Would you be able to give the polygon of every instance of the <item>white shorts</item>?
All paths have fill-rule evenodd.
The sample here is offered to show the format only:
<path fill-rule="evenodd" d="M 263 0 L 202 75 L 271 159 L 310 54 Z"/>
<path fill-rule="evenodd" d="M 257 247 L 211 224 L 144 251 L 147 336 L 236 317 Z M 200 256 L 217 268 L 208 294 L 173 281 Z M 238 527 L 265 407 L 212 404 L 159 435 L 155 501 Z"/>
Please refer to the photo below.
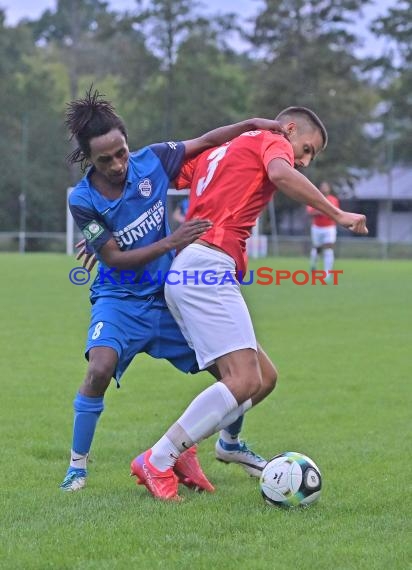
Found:
<path fill-rule="evenodd" d="M 239 285 L 235 279 L 235 264 L 233 259 L 225 253 L 197 244 L 190 244 L 174 260 L 171 267 L 172 272 L 165 285 L 165 296 L 167 304 L 189 345 L 194 349 L 200 370 L 204 369 L 214 363 L 216 358 L 237 350 L 249 348 L 257 351 L 257 342 L 248 309 L 240 291 Z M 196 283 L 192 277 L 196 275 Z M 221 283 L 225 276 L 225 282 Z"/>
<path fill-rule="evenodd" d="M 311 238 L 313 246 L 317 248 L 322 246 L 326 244 L 334 244 L 336 241 L 336 237 L 337 231 L 336 226 L 329 226 L 321 227 L 313 225 L 311 227 Z"/>

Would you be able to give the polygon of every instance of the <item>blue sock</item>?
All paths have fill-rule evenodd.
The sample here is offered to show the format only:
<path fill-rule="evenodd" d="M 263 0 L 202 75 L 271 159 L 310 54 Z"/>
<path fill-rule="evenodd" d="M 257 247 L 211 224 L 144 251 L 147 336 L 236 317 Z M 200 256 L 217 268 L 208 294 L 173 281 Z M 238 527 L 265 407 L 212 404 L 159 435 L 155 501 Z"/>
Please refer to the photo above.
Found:
<path fill-rule="evenodd" d="M 241 431 L 244 419 L 244 415 L 240 415 L 234 422 L 222 430 L 220 436 L 226 443 L 230 443 L 230 442 L 234 443 L 238 442 L 238 437 Z"/>
<path fill-rule="evenodd" d="M 85 396 L 77 392 L 74 402 L 74 422 L 73 431 L 72 450 L 81 455 L 85 455 L 89 453 L 98 420 L 104 408 L 103 397 L 94 398 Z"/>

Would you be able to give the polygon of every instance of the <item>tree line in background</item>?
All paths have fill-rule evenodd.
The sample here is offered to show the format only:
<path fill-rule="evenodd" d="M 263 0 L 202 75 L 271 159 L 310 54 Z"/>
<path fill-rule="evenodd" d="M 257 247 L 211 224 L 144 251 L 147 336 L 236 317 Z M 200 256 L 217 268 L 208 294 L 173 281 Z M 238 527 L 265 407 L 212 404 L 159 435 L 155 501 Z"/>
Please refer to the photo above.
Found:
<path fill-rule="evenodd" d="M 66 102 L 85 93 L 91 83 L 112 100 L 128 127 L 131 150 L 161 140 L 185 140 L 220 125 L 255 116 L 274 117 L 282 108 L 292 105 L 308 106 L 318 113 L 327 126 L 330 138 L 329 147 L 307 174 L 314 183 L 327 178 L 338 188 L 352 183 L 358 173 L 367 169 L 387 169 L 391 161 L 411 163 L 410 142 L 412 134 L 412 0 L 399 0 L 397 6 L 371 24 L 371 33 L 386 40 L 387 49 L 379 59 L 358 56 L 359 40 L 351 29 L 370 0 L 265 0 L 253 21 L 245 21 L 237 14 L 205 16 L 200 3 L 192 0 L 136 0 L 136 9 L 128 12 L 115 12 L 103 0 L 58 0 L 54 10 L 47 10 L 36 21 L 21 21 L 17 26 L 6 26 L 4 13 L 0 11 L 0 126 L 1 130 L 0 231 L 18 230 L 21 201 L 25 198 L 27 210 L 27 231 L 64 231 L 66 190 L 82 173 L 69 169 L 65 161 L 70 145 L 63 123 Z M 235 50 L 230 41 L 236 34 L 247 49 Z"/>

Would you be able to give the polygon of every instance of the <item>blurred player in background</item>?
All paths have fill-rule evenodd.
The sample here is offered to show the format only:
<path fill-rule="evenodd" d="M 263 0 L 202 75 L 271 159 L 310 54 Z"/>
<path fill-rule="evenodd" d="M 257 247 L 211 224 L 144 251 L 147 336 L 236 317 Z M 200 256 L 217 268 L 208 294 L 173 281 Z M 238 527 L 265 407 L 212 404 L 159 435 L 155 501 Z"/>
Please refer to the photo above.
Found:
<path fill-rule="evenodd" d="M 317 267 L 318 256 L 323 253 L 323 270 L 327 272 L 333 270 L 334 264 L 334 247 L 336 242 L 337 226 L 336 221 L 322 212 L 308 205 L 306 210 L 311 219 L 311 239 L 312 245 L 310 255 L 310 267 L 313 272 Z M 339 199 L 331 193 L 331 187 L 328 182 L 324 181 L 320 184 L 319 189 L 329 202 L 334 206 L 339 208 Z M 326 281 L 330 281 L 332 275 L 326 276 Z"/>
<path fill-rule="evenodd" d="M 86 485 L 87 460 L 98 420 L 104 408 L 104 395 L 113 376 L 117 384 L 135 355 L 144 352 L 156 358 L 165 358 L 183 372 L 198 372 L 195 354 L 188 345 L 165 303 L 162 282 L 141 278 L 146 274 L 165 277 L 177 248 L 182 248 L 202 235 L 212 224 L 207 220 L 191 220 L 182 224 L 172 235 L 168 229 L 166 208 L 167 192 L 171 181 L 177 177 L 184 160 L 208 148 L 224 142 L 252 128 L 266 128 L 278 131 L 283 130 L 278 122 L 264 119 L 253 119 L 213 130 L 194 140 L 154 144 L 133 153 L 129 152 L 126 127 L 110 103 L 90 89 L 84 98 L 73 101 L 67 106 L 66 125 L 79 146 L 69 157 L 70 162 L 87 164 L 90 168 L 71 193 L 68 203 L 74 219 L 100 262 L 98 275 L 91 287 L 91 319 L 85 354 L 89 362 L 86 376 L 74 400 L 74 423 L 70 463 L 61 488 L 67 491 L 78 491 Z M 213 487 L 204 475 L 196 458 L 196 449 L 192 446 L 174 466 L 180 481 L 188 486 L 212 491 Z M 273 388 L 276 376 L 262 350 L 259 356 L 269 388 Z M 248 449 L 231 457 L 238 464 L 251 459 L 266 464 L 263 459 Z M 121 270 L 132 270 L 133 277 L 126 279 Z M 228 421 L 221 426 L 227 426 L 232 422 Z"/>
<path fill-rule="evenodd" d="M 181 224 L 185 221 L 189 205 L 189 198 L 185 198 L 179 202 L 173 212 L 172 215 L 173 220 L 179 224 Z"/>
<path fill-rule="evenodd" d="M 258 359 L 257 344 L 250 316 L 235 276 L 244 275 L 247 267 L 246 242 L 258 217 L 277 189 L 294 199 L 306 203 L 334 219 L 339 224 L 361 234 L 367 233 L 365 216 L 346 212 L 332 205 L 314 185 L 293 167 L 306 167 L 327 146 L 327 132 L 322 122 L 311 110 L 300 107 L 291 107 L 280 113 L 277 118 L 288 134 L 289 140 L 279 134 L 257 130 L 245 133 L 228 143 L 202 153 L 194 159 L 186 162 L 177 181 L 178 187 L 191 186 L 190 203 L 187 219 L 208 218 L 214 223 L 202 237 L 179 253 L 172 263 L 172 269 L 181 274 L 205 276 L 207 272 L 213 272 L 215 282 L 199 277 L 197 282 L 193 278 L 172 286 L 165 283 L 165 300 L 188 342 L 195 350 L 199 368 L 204 369 L 213 364 L 217 365 L 221 380 L 210 386 L 198 395 L 179 418 L 152 447 L 135 458 L 131 464 L 131 471 L 154 497 L 165 500 L 178 500 L 178 481 L 173 469 L 186 449 L 217 432 L 223 418 L 243 414 L 262 399 L 262 377 Z"/>

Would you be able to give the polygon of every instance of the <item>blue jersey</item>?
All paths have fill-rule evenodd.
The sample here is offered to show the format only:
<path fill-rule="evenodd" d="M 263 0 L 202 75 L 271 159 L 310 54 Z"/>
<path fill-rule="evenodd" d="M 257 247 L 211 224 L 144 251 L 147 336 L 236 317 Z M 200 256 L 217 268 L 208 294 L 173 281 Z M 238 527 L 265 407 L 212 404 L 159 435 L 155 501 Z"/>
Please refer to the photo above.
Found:
<path fill-rule="evenodd" d="M 69 197 L 69 207 L 76 223 L 99 260 L 98 273 L 91 287 L 91 299 L 93 303 L 98 297 L 126 297 L 131 295 L 141 298 L 155 294 L 162 290 L 165 276 L 170 267 L 174 252 L 169 252 L 143 266 L 135 267 L 132 272 L 118 272 L 106 266 L 99 257 L 99 250 L 109 239 L 114 238 L 122 251 L 136 249 L 156 242 L 167 236 L 170 232 L 167 219 L 167 191 L 170 185 L 170 181 L 176 178 L 184 161 L 185 148 L 183 143 L 168 142 L 151 145 L 131 154 L 129 158 L 127 175 L 122 195 L 117 200 L 109 200 L 93 187 L 90 179 L 92 168 L 76 186 Z"/>

